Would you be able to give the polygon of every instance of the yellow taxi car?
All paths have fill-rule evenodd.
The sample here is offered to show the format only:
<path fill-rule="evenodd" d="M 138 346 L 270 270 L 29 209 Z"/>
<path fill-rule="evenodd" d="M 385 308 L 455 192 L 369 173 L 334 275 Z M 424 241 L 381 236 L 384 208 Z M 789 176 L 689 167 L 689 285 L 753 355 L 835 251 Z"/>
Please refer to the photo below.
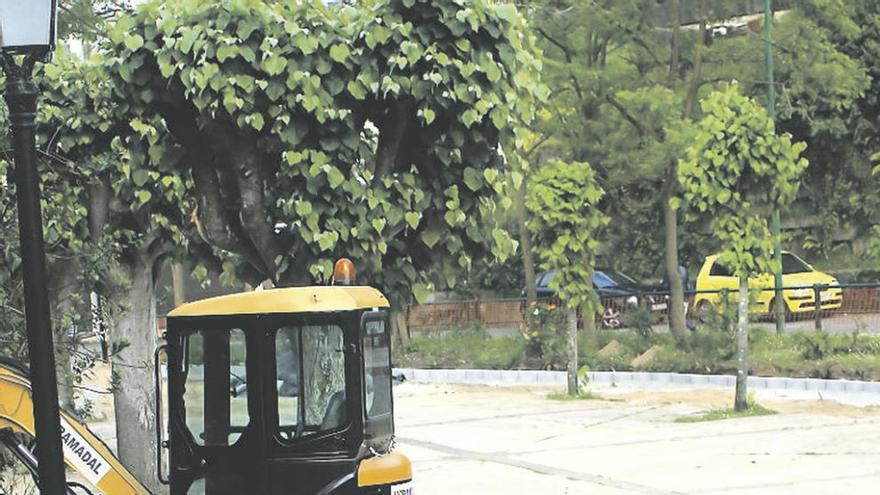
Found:
<path fill-rule="evenodd" d="M 837 280 L 831 275 L 818 271 L 800 258 L 790 252 L 782 252 L 782 286 L 789 289 L 783 291 L 786 315 L 816 311 L 815 285 L 827 286 L 820 291 L 820 306 L 822 310 L 830 310 L 839 309 L 842 305 L 842 291 Z M 699 314 L 720 300 L 720 292 L 713 292 L 728 289 L 734 298 L 739 286 L 738 280 L 727 267 L 718 261 L 718 254 L 707 257 L 698 274 L 696 281 L 696 294 L 694 300 L 695 311 Z M 771 313 L 775 305 L 774 278 L 769 274 L 749 278 L 749 287 L 754 290 L 750 306 L 750 313 Z"/>

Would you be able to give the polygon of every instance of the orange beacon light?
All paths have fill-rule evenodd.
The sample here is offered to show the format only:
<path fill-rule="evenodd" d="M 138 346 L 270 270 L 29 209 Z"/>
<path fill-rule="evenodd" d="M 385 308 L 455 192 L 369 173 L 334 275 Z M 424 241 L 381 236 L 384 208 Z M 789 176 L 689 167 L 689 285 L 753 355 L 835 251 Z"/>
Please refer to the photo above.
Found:
<path fill-rule="evenodd" d="M 356 274 L 353 262 L 349 259 L 345 258 L 341 258 L 335 263 L 332 281 L 333 285 L 355 285 Z"/>

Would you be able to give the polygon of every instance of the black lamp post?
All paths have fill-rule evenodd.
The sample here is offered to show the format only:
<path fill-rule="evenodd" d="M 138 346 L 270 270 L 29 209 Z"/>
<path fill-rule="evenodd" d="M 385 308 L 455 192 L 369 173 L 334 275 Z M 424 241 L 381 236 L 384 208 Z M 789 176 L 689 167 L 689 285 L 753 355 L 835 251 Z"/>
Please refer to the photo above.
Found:
<path fill-rule="evenodd" d="M 40 201 L 40 189 L 35 157 L 35 118 L 38 90 L 31 78 L 32 69 L 38 60 L 48 60 L 54 47 L 56 34 L 56 0 L 0 0 L 0 46 L 6 81 L 4 96 L 8 106 L 13 139 L 18 212 L 33 403 L 40 493 L 44 495 L 64 495 L 66 490 L 60 423 L 54 352 L 48 297 L 46 267 Z M 18 65 L 16 58 L 23 59 Z"/>

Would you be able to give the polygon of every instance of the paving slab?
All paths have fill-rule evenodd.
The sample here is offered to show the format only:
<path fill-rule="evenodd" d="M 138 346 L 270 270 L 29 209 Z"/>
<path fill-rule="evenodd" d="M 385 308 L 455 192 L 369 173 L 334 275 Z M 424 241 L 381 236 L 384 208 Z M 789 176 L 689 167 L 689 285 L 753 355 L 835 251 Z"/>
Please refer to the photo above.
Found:
<path fill-rule="evenodd" d="M 880 482 L 880 408 L 850 406 L 831 401 L 804 401 L 772 395 L 762 402 L 780 412 L 776 415 L 699 423 L 677 423 L 674 419 L 733 402 L 731 395 L 715 390 L 650 390 L 638 392 L 599 388 L 596 393 L 608 400 L 552 401 L 545 396 L 556 387 L 516 387 L 405 383 L 395 388 L 397 416 L 396 424 L 400 447 L 413 459 L 419 495 L 478 494 L 677 494 L 877 494 Z"/>

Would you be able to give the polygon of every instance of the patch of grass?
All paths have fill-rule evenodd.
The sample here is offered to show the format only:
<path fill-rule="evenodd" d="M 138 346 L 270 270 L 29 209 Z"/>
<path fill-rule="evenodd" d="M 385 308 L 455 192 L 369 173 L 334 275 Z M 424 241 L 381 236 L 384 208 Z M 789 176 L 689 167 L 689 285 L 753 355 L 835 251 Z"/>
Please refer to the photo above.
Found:
<path fill-rule="evenodd" d="M 695 416 L 683 416 L 675 419 L 674 422 L 679 423 L 692 423 L 723 420 L 746 417 L 757 416 L 774 415 L 778 413 L 755 402 L 750 402 L 746 410 L 737 412 L 732 408 L 724 408 L 711 410 Z"/>
<path fill-rule="evenodd" d="M 566 393 L 550 393 L 545 397 L 549 400 L 558 401 L 567 401 L 590 400 L 605 400 L 600 396 L 589 391 L 585 391 L 573 396 Z"/>
<path fill-rule="evenodd" d="M 593 341 L 585 338 L 582 332 L 579 336 L 579 363 L 595 371 L 644 371 L 713 374 L 730 374 L 735 372 L 734 343 L 731 333 L 706 327 L 688 335 L 688 349 L 681 349 L 674 342 L 670 334 L 657 332 L 644 336 L 629 330 L 600 330 Z M 833 379 L 880 380 L 880 335 L 852 333 L 825 336 L 809 332 L 778 335 L 773 331 L 756 325 L 750 329 L 749 344 L 751 375 L 758 376 L 803 377 Z M 443 368 L 514 369 L 559 369 L 558 365 L 541 358 L 527 356 L 527 341 L 517 334 L 492 338 L 483 329 L 470 327 L 414 335 L 409 347 L 394 347 L 394 366 L 433 369 Z M 630 361 L 655 344 L 660 348 L 653 361 L 634 369 Z M 613 339 L 621 344 L 620 355 L 600 356 L 598 351 Z"/>
<path fill-rule="evenodd" d="M 399 346 L 394 349 L 394 365 L 401 367 L 447 369 L 466 368 L 497 369 L 507 369 L 516 368 L 524 356 L 525 342 L 521 336 L 490 337 L 485 331 L 474 328 L 446 331 L 440 334 L 414 335 L 409 346 L 403 349 Z"/>

